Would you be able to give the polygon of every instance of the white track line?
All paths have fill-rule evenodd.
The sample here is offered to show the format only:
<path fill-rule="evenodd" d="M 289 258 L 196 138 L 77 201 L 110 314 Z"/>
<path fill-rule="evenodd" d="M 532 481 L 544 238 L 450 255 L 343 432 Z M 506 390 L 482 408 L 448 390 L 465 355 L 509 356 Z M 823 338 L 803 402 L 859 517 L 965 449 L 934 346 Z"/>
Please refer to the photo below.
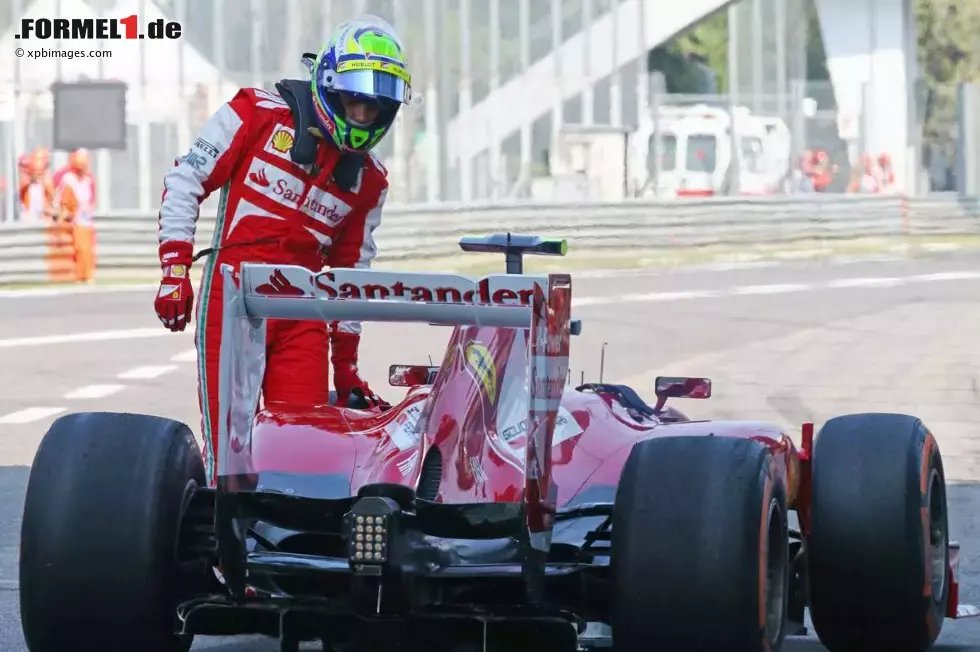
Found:
<path fill-rule="evenodd" d="M 621 296 L 603 297 L 572 297 L 572 307 L 581 307 L 612 304 L 669 301 L 710 298 L 719 296 L 719 292 L 711 291 L 691 291 L 687 292 L 670 292 L 639 294 L 633 294 Z"/>
<path fill-rule="evenodd" d="M 87 385 L 79 388 L 65 395 L 64 398 L 69 400 L 96 399 L 104 398 L 119 392 L 126 388 L 124 385 Z"/>
<path fill-rule="evenodd" d="M 814 286 L 805 284 L 772 284 L 768 285 L 743 286 L 734 288 L 729 292 L 734 295 L 752 295 L 777 294 L 791 292 L 800 292 L 814 289 Z"/>
<path fill-rule="evenodd" d="M 822 291 L 839 289 L 886 288 L 928 282 L 980 280 L 980 271 L 957 271 L 899 277 L 860 277 L 837 279 L 819 283 L 807 284 L 774 284 L 737 286 L 715 290 L 680 292 L 667 292 L 601 297 L 573 297 L 572 302 L 573 307 L 584 307 L 601 305 L 675 301 L 679 300 L 700 299 Z"/>
<path fill-rule="evenodd" d="M 33 407 L 0 416 L 0 425 L 5 424 L 24 424 L 38 421 L 65 412 L 67 408 L 55 407 Z"/>
<path fill-rule="evenodd" d="M 160 365 L 156 366 L 147 366 L 135 368 L 119 374 L 116 378 L 128 380 L 144 380 L 157 378 L 178 368 L 176 365 Z"/>
<path fill-rule="evenodd" d="M 596 279 L 630 277 L 640 277 L 663 276 L 691 273 L 716 272 L 722 272 L 777 267 L 785 264 L 779 261 L 723 260 L 702 264 L 674 266 L 666 265 L 662 267 L 617 269 L 605 269 L 571 272 L 573 279 Z"/>
<path fill-rule="evenodd" d="M 849 257 L 843 256 L 830 259 L 826 261 L 828 264 L 836 266 L 851 265 L 863 263 L 895 263 L 908 262 L 907 258 L 895 256 L 881 255 L 883 256 L 865 258 L 859 257 Z"/>
<path fill-rule="evenodd" d="M 197 353 L 196 349 L 192 349 L 175 355 L 170 358 L 170 362 L 176 362 L 180 363 L 187 362 L 197 362 Z"/>
<path fill-rule="evenodd" d="M 756 261 L 754 262 L 734 262 L 728 263 L 722 262 L 710 264 L 693 268 L 696 271 L 724 272 L 729 271 L 751 270 L 778 267 L 784 264 L 778 261 Z"/>
<path fill-rule="evenodd" d="M 612 302 L 617 303 L 652 302 L 684 300 L 706 298 L 711 298 L 717 295 L 717 292 L 709 290 L 703 291 L 690 291 L 631 294 L 611 298 Z"/>
<path fill-rule="evenodd" d="M 156 290 L 159 286 L 158 282 L 151 284 L 139 284 L 108 286 L 76 286 L 45 288 L 33 288 L 0 290 L 0 299 L 34 298 L 45 297 L 58 297 L 67 295 L 86 294 L 119 293 Z"/>
<path fill-rule="evenodd" d="M 77 333 L 17 338 L 0 339 L 0 348 L 18 348 L 34 346 L 45 346 L 57 344 L 102 341 L 113 341 L 171 336 L 176 335 L 161 327 Z"/>
<path fill-rule="evenodd" d="M 883 277 L 885 278 L 852 278 L 835 280 L 827 283 L 827 287 L 835 289 L 854 288 L 883 287 L 893 287 L 907 283 L 909 279 Z"/>
<path fill-rule="evenodd" d="M 971 280 L 980 279 L 980 271 L 956 271 L 952 272 L 944 272 L 929 274 L 917 275 L 908 277 L 910 281 L 917 282 L 943 281 L 964 280 Z"/>

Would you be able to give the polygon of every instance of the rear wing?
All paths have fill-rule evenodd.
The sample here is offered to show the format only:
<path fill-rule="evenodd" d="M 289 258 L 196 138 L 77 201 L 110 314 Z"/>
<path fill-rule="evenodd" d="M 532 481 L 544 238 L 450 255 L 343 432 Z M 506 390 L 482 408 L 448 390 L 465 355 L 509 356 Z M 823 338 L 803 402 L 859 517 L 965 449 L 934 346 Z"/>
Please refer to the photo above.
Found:
<path fill-rule="evenodd" d="M 571 297 L 571 278 L 566 274 L 535 275 L 496 274 L 476 279 L 456 274 L 418 273 L 356 269 L 333 269 L 316 273 L 299 266 L 244 264 L 237 275 L 229 265 L 223 265 L 223 310 L 219 384 L 219 431 L 218 466 L 219 486 L 235 491 L 233 478 L 252 475 L 251 436 L 265 369 L 266 332 L 265 323 L 267 319 L 343 321 L 409 322 L 530 329 L 528 439 L 525 464 L 526 537 L 533 549 L 546 553 L 550 545 L 551 523 L 557 497 L 551 471 L 551 451 L 555 422 L 568 371 Z"/>
<path fill-rule="evenodd" d="M 336 269 L 315 273 L 299 266 L 243 265 L 240 276 L 241 284 L 240 293 L 248 317 L 263 319 L 278 319 L 346 321 L 410 322 L 528 328 L 535 288 L 548 288 L 548 276 L 496 274 L 479 279 L 450 274 L 383 271 L 364 269 Z"/>

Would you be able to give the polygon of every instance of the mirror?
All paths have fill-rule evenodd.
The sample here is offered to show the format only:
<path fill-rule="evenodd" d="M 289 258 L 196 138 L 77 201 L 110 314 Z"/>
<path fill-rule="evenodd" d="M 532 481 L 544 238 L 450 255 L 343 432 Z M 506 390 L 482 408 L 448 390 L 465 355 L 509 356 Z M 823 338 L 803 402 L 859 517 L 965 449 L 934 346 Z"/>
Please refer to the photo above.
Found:
<path fill-rule="evenodd" d="M 681 398 L 704 399 L 711 398 L 711 380 L 707 378 L 669 377 L 657 377 L 655 381 L 655 390 L 657 397 L 661 399 L 672 398 Z"/>
<path fill-rule="evenodd" d="M 433 384 L 439 368 L 434 366 L 416 365 L 391 365 L 389 368 L 389 384 L 394 387 L 409 387 Z"/>

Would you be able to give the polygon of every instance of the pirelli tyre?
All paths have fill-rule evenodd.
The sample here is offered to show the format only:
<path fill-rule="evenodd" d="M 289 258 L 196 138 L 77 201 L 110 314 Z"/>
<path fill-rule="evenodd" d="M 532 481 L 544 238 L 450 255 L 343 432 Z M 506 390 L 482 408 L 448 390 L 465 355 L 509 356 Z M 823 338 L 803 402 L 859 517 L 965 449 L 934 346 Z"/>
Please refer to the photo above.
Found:
<path fill-rule="evenodd" d="M 949 560 L 949 537 L 945 478 L 941 455 L 935 438 L 917 417 L 899 414 L 856 414 L 831 418 L 819 432 L 814 445 L 812 487 L 812 529 L 806 544 L 811 619 L 820 641 L 832 652 L 865 652 L 877 650 L 892 652 L 922 652 L 930 647 L 942 630 L 949 594 L 947 571 Z"/>
<path fill-rule="evenodd" d="M 660 437 L 635 444 L 625 465 L 617 491 L 612 528 L 611 591 L 613 598 L 612 626 L 613 648 L 618 652 L 648 652 L 652 650 L 724 650 L 728 652 L 778 652 L 786 635 L 789 576 L 786 488 L 773 471 L 773 459 L 767 447 L 752 439 L 713 437 Z"/>
<path fill-rule="evenodd" d="M 36 454 L 28 482 L 21 534 L 19 581 L 22 628 L 30 652 L 61 652 L 78 649 L 135 650 L 142 652 L 186 652 L 192 641 L 175 634 L 176 606 L 183 590 L 177 563 L 177 544 L 183 512 L 196 488 L 206 484 L 201 452 L 190 430 L 183 424 L 154 416 L 106 413 L 79 413 L 59 418 L 45 435 Z"/>

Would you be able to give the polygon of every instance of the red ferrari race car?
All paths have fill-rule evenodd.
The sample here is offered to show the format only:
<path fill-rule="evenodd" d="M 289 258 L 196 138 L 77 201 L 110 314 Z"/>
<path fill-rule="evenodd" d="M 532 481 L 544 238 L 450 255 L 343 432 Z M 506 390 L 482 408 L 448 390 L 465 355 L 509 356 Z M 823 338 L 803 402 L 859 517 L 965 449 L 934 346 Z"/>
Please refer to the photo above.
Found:
<path fill-rule="evenodd" d="M 787 637 L 804 633 L 805 609 L 822 643 L 833 652 L 880 650 L 915 652 L 931 647 L 946 619 L 978 614 L 958 601 L 957 545 L 950 542 L 943 463 L 937 441 L 920 419 L 900 414 L 856 414 L 832 418 L 815 438 L 812 424 L 803 424 L 799 448 L 780 427 L 757 421 L 696 421 L 665 405 L 672 398 L 709 398 L 712 384 L 705 378 L 658 378 L 652 406 L 628 386 L 600 383 L 569 386 L 569 340 L 582 326 L 571 319 L 571 276 L 523 274 L 523 254 L 564 255 L 566 243 L 526 236 L 497 235 L 462 240 L 463 250 L 506 253 L 508 272 L 479 279 L 443 274 L 244 265 L 238 275 L 225 268 L 218 482 L 208 487 L 198 446 L 188 426 L 156 416 L 100 413 L 70 414 L 54 423 L 40 445 L 30 476 L 21 539 L 20 588 L 23 629 L 31 652 L 62 652 L 88 641 L 104 650 L 186 651 L 194 635 L 263 634 L 277 639 L 284 652 L 318 639 L 327 650 L 579 650 L 614 646 L 620 652 L 659 650 L 779 651 Z M 433 323 L 456 328 L 440 366 L 393 365 L 391 383 L 409 387 L 403 400 L 386 412 L 330 404 L 299 415 L 259 410 L 267 319 L 311 319 Z"/>

